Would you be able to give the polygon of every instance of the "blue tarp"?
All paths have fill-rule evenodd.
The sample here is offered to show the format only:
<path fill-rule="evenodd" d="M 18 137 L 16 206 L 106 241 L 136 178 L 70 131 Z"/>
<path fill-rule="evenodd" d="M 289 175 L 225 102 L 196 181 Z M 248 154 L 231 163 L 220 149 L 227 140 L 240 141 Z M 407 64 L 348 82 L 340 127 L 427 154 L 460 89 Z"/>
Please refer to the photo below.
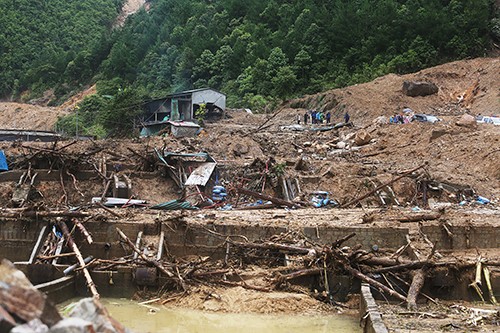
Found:
<path fill-rule="evenodd" d="M 0 150 L 0 171 L 6 171 L 10 170 L 8 168 L 6 157 L 3 151 Z"/>

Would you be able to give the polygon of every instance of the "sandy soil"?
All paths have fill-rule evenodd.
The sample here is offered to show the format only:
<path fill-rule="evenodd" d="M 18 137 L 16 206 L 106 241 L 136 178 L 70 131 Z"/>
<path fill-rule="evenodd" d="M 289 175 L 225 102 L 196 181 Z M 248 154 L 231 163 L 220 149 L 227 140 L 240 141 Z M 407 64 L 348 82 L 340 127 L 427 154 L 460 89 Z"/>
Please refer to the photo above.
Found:
<path fill-rule="evenodd" d="M 319 314 L 338 313 L 339 309 L 318 301 L 305 294 L 278 292 L 265 293 L 257 291 L 245 289 L 241 287 L 228 288 L 201 286 L 193 290 L 190 294 L 176 297 L 168 297 L 164 300 L 167 305 L 184 307 L 189 308 L 213 312 L 250 313 L 277 314 L 297 314 L 308 315 Z M 356 310 L 352 309 L 344 312 L 352 314 Z"/>
<path fill-rule="evenodd" d="M 408 311 L 397 305 L 393 305 L 379 302 L 379 309 L 382 315 L 383 320 L 386 326 L 390 327 L 389 332 L 393 333 L 414 332 L 428 333 L 439 332 L 476 332 L 489 333 L 498 332 L 500 323 L 498 316 L 494 316 L 490 319 L 485 320 L 481 319 L 480 309 L 484 309 L 488 311 L 498 311 L 495 307 L 486 305 L 461 302 L 444 302 L 437 305 L 433 305 L 421 306 L 418 311 Z"/>
<path fill-rule="evenodd" d="M 54 131 L 54 126 L 58 118 L 68 113 L 69 112 L 58 108 L 10 102 L 0 102 L 0 127 L 3 129 L 30 129 L 48 131 Z"/>

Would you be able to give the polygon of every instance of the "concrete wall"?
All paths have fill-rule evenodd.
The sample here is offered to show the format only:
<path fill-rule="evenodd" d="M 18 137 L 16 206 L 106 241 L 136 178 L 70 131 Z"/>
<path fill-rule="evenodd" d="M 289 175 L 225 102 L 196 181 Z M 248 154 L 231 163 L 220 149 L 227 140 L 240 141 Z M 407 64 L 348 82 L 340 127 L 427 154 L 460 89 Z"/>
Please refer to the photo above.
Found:
<path fill-rule="evenodd" d="M 363 333 L 389 333 L 385 325 L 382 320 L 378 307 L 371 293 L 370 286 L 367 284 L 363 283 L 361 287 L 360 300 L 360 313 L 361 323 L 363 327 Z"/>

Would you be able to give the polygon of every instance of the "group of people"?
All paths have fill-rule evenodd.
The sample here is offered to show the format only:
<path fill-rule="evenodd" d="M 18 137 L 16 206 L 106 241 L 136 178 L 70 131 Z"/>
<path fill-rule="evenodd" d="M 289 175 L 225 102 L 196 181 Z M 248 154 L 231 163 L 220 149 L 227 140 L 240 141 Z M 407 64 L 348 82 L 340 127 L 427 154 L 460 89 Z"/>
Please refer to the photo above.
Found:
<path fill-rule="evenodd" d="M 330 124 L 331 120 L 331 112 L 329 111 L 325 113 L 321 111 L 312 110 L 308 110 L 310 111 L 305 112 L 302 118 L 300 115 L 297 116 L 297 122 L 300 126 L 303 117 L 303 121 L 304 125 L 306 125 L 310 122 L 308 121 L 311 120 L 311 124 L 324 124 L 322 123 Z M 344 117 L 344 122 L 348 124 L 350 120 L 350 116 L 346 110 Z"/>
<path fill-rule="evenodd" d="M 403 108 L 403 112 L 390 117 L 389 119 L 389 123 L 394 124 L 407 124 L 411 122 L 414 113 L 412 109 L 406 106 Z"/>
<path fill-rule="evenodd" d="M 407 124 L 411 122 L 411 116 L 401 115 L 402 114 L 397 114 L 395 115 L 390 117 L 389 119 L 389 123 L 394 124 Z"/>

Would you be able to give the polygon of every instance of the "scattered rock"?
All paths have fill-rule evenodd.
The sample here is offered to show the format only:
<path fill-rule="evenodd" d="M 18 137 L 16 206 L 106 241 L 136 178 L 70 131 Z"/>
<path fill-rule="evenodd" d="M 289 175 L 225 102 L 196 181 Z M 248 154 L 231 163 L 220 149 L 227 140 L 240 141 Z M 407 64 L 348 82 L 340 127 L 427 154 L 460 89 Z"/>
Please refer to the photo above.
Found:
<path fill-rule="evenodd" d="M 99 301 L 92 298 L 83 299 L 77 303 L 70 314 L 71 318 L 63 319 L 53 304 L 47 300 L 47 296 L 35 288 L 21 271 L 17 269 L 10 261 L 3 259 L 0 265 L 0 332 L 35 333 L 64 333 L 129 333 L 130 331 L 111 317 L 105 308 Z"/>
<path fill-rule="evenodd" d="M 380 116 L 376 118 L 373 121 L 374 124 L 388 124 L 389 122 L 388 118 L 385 116 Z"/>
<path fill-rule="evenodd" d="M 234 145 L 233 150 L 233 154 L 238 157 L 246 154 L 249 152 L 249 148 L 247 145 L 243 145 L 239 143 L 238 143 Z"/>
<path fill-rule="evenodd" d="M 402 90 L 405 95 L 413 97 L 418 96 L 425 96 L 434 94 L 438 92 L 438 88 L 434 83 L 428 82 L 408 81 L 404 81 L 403 85 Z"/>
<path fill-rule="evenodd" d="M 310 167 L 310 164 L 301 157 L 300 157 L 295 164 L 294 169 L 300 171 L 308 171 Z"/>
<path fill-rule="evenodd" d="M 303 145 L 304 147 L 308 147 L 312 146 L 312 142 L 308 141 L 304 142 Z"/>
<path fill-rule="evenodd" d="M 449 134 L 450 133 L 446 130 L 441 130 L 442 129 L 438 130 L 433 130 L 431 134 L 430 140 L 429 141 L 431 142 L 436 139 L 444 135 Z"/>
<path fill-rule="evenodd" d="M 336 146 L 337 149 L 345 149 L 347 145 L 345 142 L 341 141 L 337 143 Z"/>
<path fill-rule="evenodd" d="M 371 140 L 372 138 L 370 134 L 367 131 L 363 130 L 359 130 L 356 134 L 354 140 L 357 146 L 360 146 L 368 144 Z"/>
<path fill-rule="evenodd" d="M 459 126 L 471 128 L 475 128 L 477 127 L 477 123 L 475 118 L 473 116 L 466 114 L 464 114 L 456 123 L 457 126 Z"/>

